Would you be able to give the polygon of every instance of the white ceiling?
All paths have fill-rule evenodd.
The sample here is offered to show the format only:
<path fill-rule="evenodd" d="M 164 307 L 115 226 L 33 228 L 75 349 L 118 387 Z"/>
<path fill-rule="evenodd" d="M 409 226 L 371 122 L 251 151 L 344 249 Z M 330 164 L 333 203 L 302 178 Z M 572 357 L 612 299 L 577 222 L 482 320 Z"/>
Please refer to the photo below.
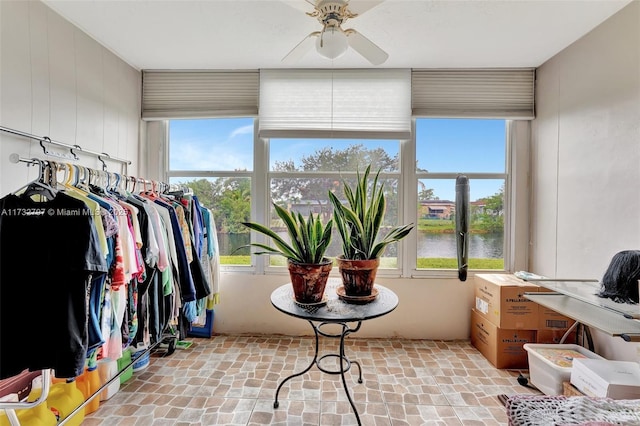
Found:
<path fill-rule="evenodd" d="M 46 4 L 137 69 L 250 69 L 291 67 L 300 68 L 367 68 L 372 65 L 351 49 L 343 56 L 333 61 L 321 57 L 312 50 L 295 64 L 284 64 L 280 61 L 292 48 L 310 33 L 321 29 L 319 21 L 304 14 L 314 8 L 304 0 L 43 0 Z M 388 59 L 380 68 L 453 68 L 536 67 L 584 35 L 633 0 L 386 0 L 359 16 L 348 20 L 342 28 L 353 28 L 389 53 Z M 354 4 L 367 0 L 350 0 Z"/>

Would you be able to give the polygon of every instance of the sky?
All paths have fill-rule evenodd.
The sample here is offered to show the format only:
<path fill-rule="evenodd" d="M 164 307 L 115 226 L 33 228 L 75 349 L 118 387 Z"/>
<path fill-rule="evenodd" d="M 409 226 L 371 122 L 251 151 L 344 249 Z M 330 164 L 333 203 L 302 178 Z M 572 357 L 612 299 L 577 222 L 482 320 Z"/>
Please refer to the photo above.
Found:
<path fill-rule="evenodd" d="M 474 172 L 505 172 L 505 120 L 429 119 L 418 119 L 416 125 L 416 142 L 418 167 L 433 172 L 467 173 Z M 253 135 L 254 127 L 252 117 L 208 120 L 172 120 L 170 124 L 170 166 L 171 170 L 231 171 L 241 169 L 251 170 L 253 166 Z M 323 145 L 313 140 L 292 139 L 282 143 L 271 143 L 271 164 L 277 161 L 298 160 L 304 156 L 311 155 Z M 451 180 L 430 180 L 424 183 L 429 188 L 434 189 L 434 193 L 439 199 L 455 201 L 455 182 Z M 500 188 L 502 181 L 485 181 L 471 180 L 470 187 L 472 201 L 482 197 L 495 194 Z M 398 153 L 399 145 L 398 141 L 367 140 L 366 145 L 375 148 L 383 146 L 391 157 Z M 360 140 L 330 140 L 331 146 L 336 150 L 342 149 Z"/>

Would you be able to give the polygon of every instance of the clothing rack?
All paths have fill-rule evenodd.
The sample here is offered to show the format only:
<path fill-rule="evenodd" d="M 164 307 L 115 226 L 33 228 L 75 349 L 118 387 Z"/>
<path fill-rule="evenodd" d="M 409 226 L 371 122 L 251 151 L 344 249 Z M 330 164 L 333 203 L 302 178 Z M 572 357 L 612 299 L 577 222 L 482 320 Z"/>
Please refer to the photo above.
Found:
<path fill-rule="evenodd" d="M 111 156 L 107 153 L 88 150 L 83 148 L 79 145 L 72 145 L 56 141 L 46 136 L 39 136 L 2 126 L 0 126 L 0 131 L 39 141 L 45 155 L 60 157 L 70 159 L 79 160 L 76 152 L 92 155 L 98 158 L 103 163 L 103 170 L 106 169 L 105 159 L 121 163 L 126 166 L 131 164 L 131 161 Z M 69 154 L 62 154 L 50 151 L 44 146 L 45 143 L 57 146 L 63 147 L 69 150 Z"/>
<path fill-rule="evenodd" d="M 164 192 L 170 188 L 170 185 L 166 183 L 122 174 L 113 172 L 108 172 L 106 169 L 106 165 L 103 161 L 103 170 L 101 171 L 83 166 L 71 165 L 75 168 L 77 167 L 89 172 L 91 176 L 100 176 L 101 173 L 105 175 L 114 175 L 122 181 L 125 185 L 126 190 L 130 181 L 134 192 L 138 183 L 143 190 L 148 190 Z M 20 163 L 24 163 L 28 166 L 37 165 L 40 169 L 39 177 L 43 175 L 43 168 L 50 160 L 43 160 L 37 157 L 25 158 L 16 153 L 12 153 L 9 157 L 10 162 L 15 164 Z M 60 162 L 59 165 L 66 166 L 67 163 Z"/>
<path fill-rule="evenodd" d="M 139 353 L 139 357 L 131 361 L 97 389 L 78 406 L 73 409 L 64 419 L 60 419 L 58 425 L 62 426 L 73 419 L 75 415 L 94 399 L 100 396 L 101 392 L 115 381 L 120 380 L 120 376 L 126 371 L 133 366 L 137 359 L 158 350 L 162 344 L 168 344 L 167 350 L 160 356 L 169 356 L 175 351 L 177 338 L 173 336 L 165 336 L 163 339 L 151 345 Z M 121 179 L 117 182 L 123 182 L 126 190 L 129 183 L 133 184 L 133 191 L 139 183 L 138 190 L 149 190 L 163 192 L 171 187 L 167 183 L 110 172 L 106 171 L 106 165 L 101 157 L 104 153 L 97 156 L 103 164 L 102 171 L 83 166 L 69 165 L 73 168 L 89 171 L 88 182 L 94 177 L 114 175 Z M 4 409 L 11 426 L 20 426 L 20 422 L 16 414 L 16 409 L 22 409 L 31 408 L 46 402 L 50 389 L 51 369 L 46 369 L 41 372 L 42 382 L 42 393 L 34 402 L 0 402 L 0 410 Z M 45 167 L 66 166 L 67 163 L 45 160 L 36 157 L 25 158 L 13 152 L 9 157 L 10 163 L 24 163 L 28 166 L 39 166 L 39 177 L 42 178 Z M 130 161 L 109 157 L 109 159 L 130 165 Z M 40 138 L 18 132 L 19 135 L 40 140 Z M 0 126 L 0 130 L 16 133 L 14 131 Z M 90 151 L 83 151 L 92 154 L 97 154 Z"/>

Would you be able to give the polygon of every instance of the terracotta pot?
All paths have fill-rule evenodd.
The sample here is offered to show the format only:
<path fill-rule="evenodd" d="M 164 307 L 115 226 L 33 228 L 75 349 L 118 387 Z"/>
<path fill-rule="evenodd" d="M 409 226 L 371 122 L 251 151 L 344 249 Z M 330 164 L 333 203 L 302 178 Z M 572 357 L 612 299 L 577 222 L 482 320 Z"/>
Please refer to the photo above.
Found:
<path fill-rule="evenodd" d="M 288 260 L 288 266 L 295 299 L 300 303 L 318 303 L 322 301 L 326 285 L 332 266 L 332 261 L 326 258 L 324 263 L 316 264 L 302 264 Z"/>
<path fill-rule="evenodd" d="M 379 258 L 366 260 L 351 260 L 342 258 L 342 256 L 338 256 L 336 259 L 342 277 L 342 281 L 344 286 L 346 295 L 351 296 L 371 296 L 380 260 Z"/>

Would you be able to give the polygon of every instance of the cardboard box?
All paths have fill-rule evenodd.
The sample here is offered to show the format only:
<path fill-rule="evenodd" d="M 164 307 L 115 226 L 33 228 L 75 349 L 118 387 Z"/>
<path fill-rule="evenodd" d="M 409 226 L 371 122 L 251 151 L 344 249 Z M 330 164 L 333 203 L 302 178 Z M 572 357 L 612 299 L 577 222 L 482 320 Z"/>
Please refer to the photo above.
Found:
<path fill-rule="evenodd" d="M 637 362 L 623 361 L 617 361 L 601 359 L 575 359 L 571 373 L 570 383 L 587 396 L 608 398 L 615 399 L 640 399 L 640 366 Z"/>
<path fill-rule="evenodd" d="M 520 368 L 524 369 L 528 368 L 527 352 L 523 348 L 523 344 L 535 342 L 536 336 L 536 330 L 525 330 L 503 329 L 498 327 L 473 308 L 471 316 L 471 344 L 478 349 L 488 361 L 492 363 L 495 367 L 500 369 L 509 368 Z"/>
<path fill-rule="evenodd" d="M 536 337 L 536 343 L 555 344 L 560 344 L 563 337 L 567 331 L 566 329 L 547 329 L 545 330 L 537 330 Z M 576 343 L 576 331 L 572 330 L 562 343 Z"/>
<path fill-rule="evenodd" d="M 539 330 L 563 330 L 565 331 L 576 322 L 572 319 L 544 306 L 538 305 L 538 316 L 539 318 L 537 328 Z M 539 287 L 537 292 L 551 292 L 553 291 L 543 287 Z"/>
<path fill-rule="evenodd" d="M 539 318 L 537 328 L 539 330 L 566 330 L 572 326 L 575 322 L 575 320 L 561 314 L 560 314 L 553 310 L 539 305 L 539 311 L 538 316 Z"/>
<path fill-rule="evenodd" d="M 538 292 L 540 287 L 534 284 L 526 282 L 510 274 L 476 274 L 475 279 L 475 308 L 478 313 L 498 327 L 504 329 L 536 330 L 539 326 L 539 304 L 524 298 L 524 292 Z"/>

